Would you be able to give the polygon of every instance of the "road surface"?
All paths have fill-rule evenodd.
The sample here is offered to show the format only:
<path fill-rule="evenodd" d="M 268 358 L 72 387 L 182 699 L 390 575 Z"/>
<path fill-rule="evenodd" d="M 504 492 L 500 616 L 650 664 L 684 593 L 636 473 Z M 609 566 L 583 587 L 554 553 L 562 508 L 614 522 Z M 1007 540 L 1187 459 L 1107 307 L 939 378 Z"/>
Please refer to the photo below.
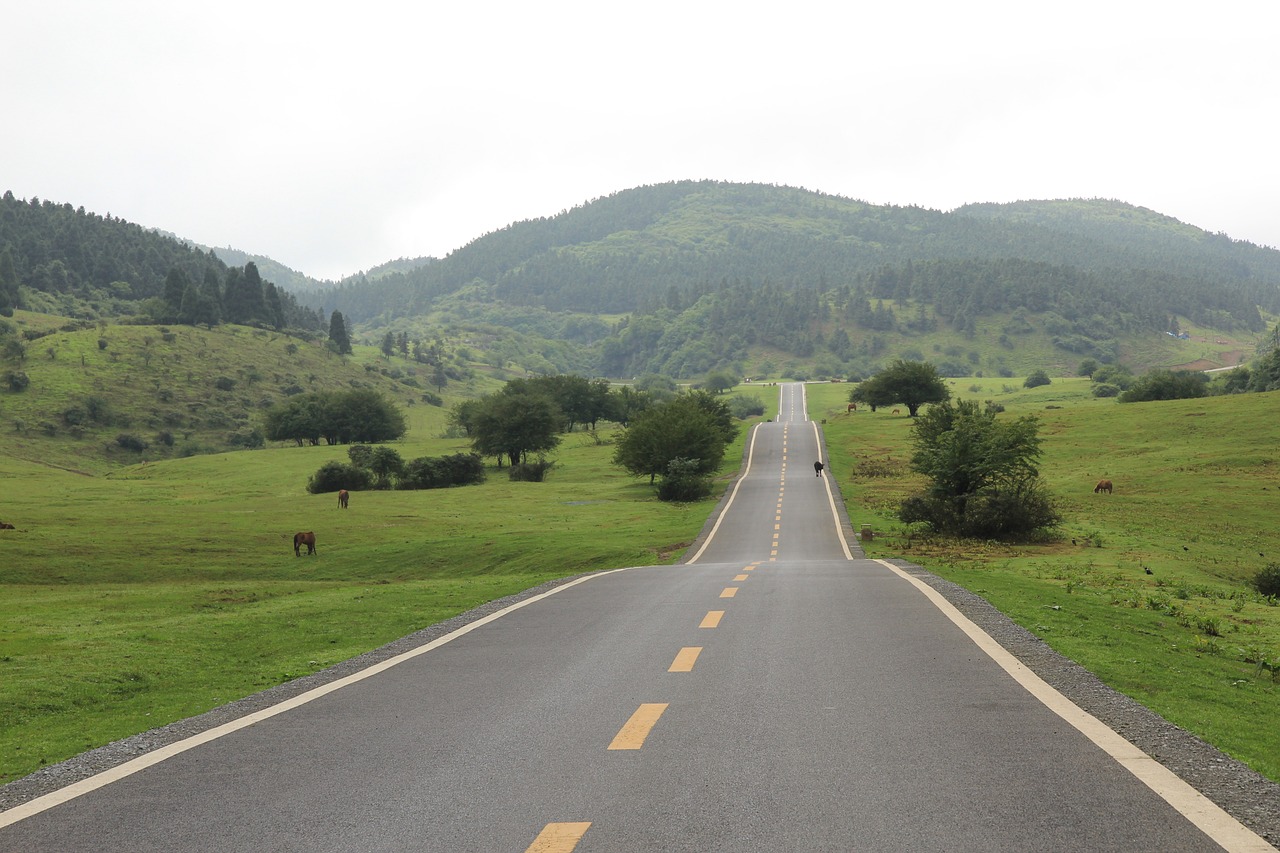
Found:
<path fill-rule="evenodd" d="M 1268 845 L 1048 688 L 924 586 L 888 563 L 866 559 L 851 538 L 827 476 L 815 476 L 813 462 L 822 458 L 818 428 L 805 416 L 803 385 L 786 384 L 778 419 L 753 429 L 745 472 L 684 565 L 624 569 L 586 576 L 495 613 L 404 655 L 1 813 L 0 850 L 27 853 L 182 851 L 542 851 L 733 851 L 1153 851 L 1270 850 Z"/>

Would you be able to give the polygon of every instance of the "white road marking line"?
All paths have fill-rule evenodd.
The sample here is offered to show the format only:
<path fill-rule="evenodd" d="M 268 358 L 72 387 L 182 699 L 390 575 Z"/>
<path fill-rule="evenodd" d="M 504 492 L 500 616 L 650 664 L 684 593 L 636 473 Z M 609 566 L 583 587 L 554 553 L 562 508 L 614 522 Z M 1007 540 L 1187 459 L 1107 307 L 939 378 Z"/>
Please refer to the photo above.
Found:
<path fill-rule="evenodd" d="M 938 592 L 922 581 L 884 560 L 878 562 L 915 586 L 984 652 L 1035 698 L 1084 735 L 1216 842 L 1230 853 L 1273 853 L 1277 850 L 1175 774 L 1070 700 L 1038 676 L 957 609 Z"/>

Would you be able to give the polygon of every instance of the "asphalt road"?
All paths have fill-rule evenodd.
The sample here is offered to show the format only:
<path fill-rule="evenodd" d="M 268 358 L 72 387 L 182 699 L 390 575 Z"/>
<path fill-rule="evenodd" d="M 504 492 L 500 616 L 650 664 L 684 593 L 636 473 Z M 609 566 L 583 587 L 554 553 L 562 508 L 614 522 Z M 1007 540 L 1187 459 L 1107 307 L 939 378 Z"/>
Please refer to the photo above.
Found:
<path fill-rule="evenodd" d="M 0 852 L 128 851 L 579 851 L 1146 851 L 1269 850 L 1267 843 L 1181 789 L 1166 792 L 1160 768 L 1107 731 L 1096 733 L 1025 686 L 1017 661 L 1004 661 L 900 569 L 863 557 L 834 501 L 830 481 L 812 468 L 821 455 L 818 429 L 804 417 L 802 385 L 783 385 L 779 419 L 754 429 L 746 472 L 685 565 L 624 569 L 585 577 L 465 625 L 460 632 L 276 706 L 144 756 L 145 768 L 131 763 L 0 814 Z"/>

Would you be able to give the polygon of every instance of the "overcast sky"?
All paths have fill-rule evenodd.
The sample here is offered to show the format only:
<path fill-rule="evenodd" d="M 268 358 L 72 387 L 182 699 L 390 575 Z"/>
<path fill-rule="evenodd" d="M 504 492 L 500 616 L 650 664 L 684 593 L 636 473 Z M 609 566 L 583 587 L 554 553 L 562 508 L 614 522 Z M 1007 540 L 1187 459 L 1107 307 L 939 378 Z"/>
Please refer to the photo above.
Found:
<path fill-rule="evenodd" d="M 1280 4 L 1274 0 L 1009 2 L 937 0 L 738 2 L 338 2 L 75 0 L 0 0 L 0 191 L 82 206 L 203 243 L 263 254 L 316 278 L 338 278 L 398 257 L 442 256 L 487 232 L 635 186 L 684 179 L 714 179 L 798 186 L 873 202 L 949 209 L 972 202 L 1081 197 L 1117 198 L 1235 238 L 1280 248 Z"/>

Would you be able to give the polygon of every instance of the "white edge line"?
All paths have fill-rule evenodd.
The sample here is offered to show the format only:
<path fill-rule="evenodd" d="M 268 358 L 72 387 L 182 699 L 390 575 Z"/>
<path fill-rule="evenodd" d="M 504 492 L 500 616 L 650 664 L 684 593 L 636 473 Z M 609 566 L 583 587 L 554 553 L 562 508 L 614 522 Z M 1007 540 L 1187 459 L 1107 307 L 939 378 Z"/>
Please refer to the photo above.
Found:
<path fill-rule="evenodd" d="M 831 474 L 829 464 L 827 470 L 827 476 L 823 477 L 823 481 L 836 532 L 846 559 L 852 560 L 853 556 L 843 531 L 835 499 L 830 486 L 829 478 Z M 820 455 L 822 446 L 819 428 L 816 421 L 811 421 L 814 431 L 815 439 Z M 825 461 L 829 462 L 829 457 Z"/>
<path fill-rule="evenodd" d="M 1149 788 L 1230 853 L 1262 853 L 1277 849 L 1234 818 L 1182 779 L 1116 732 L 1075 704 L 1033 672 L 956 608 L 932 587 L 884 560 L 876 559 L 879 563 L 914 585 L 985 653 L 1035 698 L 1083 734 Z"/>
<path fill-rule="evenodd" d="M 440 647 L 476 629 L 512 612 L 592 579 L 638 567 L 625 567 L 584 576 L 518 602 L 479 619 L 421 646 L 370 666 L 350 675 L 292 697 L 277 704 L 165 746 L 0 813 L 0 829 L 8 826 L 120 780 L 189 750 L 293 709 L 345 687 L 381 673 L 395 666 Z"/>
<path fill-rule="evenodd" d="M 686 561 L 684 565 L 691 565 L 699 559 L 711 543 L 719 528 L 721 523 L 735 500 L 740 486 L 746 478 L 750 471 L 754 456 L 754 447 L 760 424 L 756 424 L 752 431 L 751 439 L 749 443 L 746 467 L 735 483 L 729 500 L 719 514 L 712 528 L 702 545 L 694 555 Z"/>

